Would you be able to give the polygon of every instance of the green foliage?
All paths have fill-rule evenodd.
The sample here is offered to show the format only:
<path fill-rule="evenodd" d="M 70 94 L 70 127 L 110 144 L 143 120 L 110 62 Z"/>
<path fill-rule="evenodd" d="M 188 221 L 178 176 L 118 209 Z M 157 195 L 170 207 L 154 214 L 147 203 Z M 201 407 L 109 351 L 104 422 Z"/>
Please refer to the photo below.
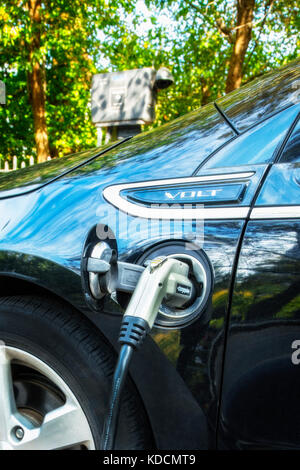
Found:
<path fill-rule="evenodd" d="M 46 82 L 46 105 L 48 132 L 52 157 L 96 146 L 96 131 L 91 121 L 89 106 L 91 77 L 94 73 L 152 66 L 158 68 L 163 65 L 171 68 L 176 83 L 168 89 L 159 92 L 156 123 L 148 127 L 156 127 L 205 104 L 224 94 L 225 84 L 235 31 L 236 13 L 236 0 L 143 0 L 85 0 L 42 0 L 42 27 L 41 44 L 36 58 L 44 67 Z M 5 81 L 7 89 L 7 106 L 0 109 L 0 158 L 16 156 L 21 160 L 34 153 L 33 119 L 27 81 L 27 75 L 30 70 L 28 45 L 33 33 L 29 19 L 26 0 L 2 0 L 0 8 L 0 79 Z M 296 57 L 299 50 L 300 15 L 297 0 L 266 0 L 256 3 L 251 40 L 244 63 L 244 83 L 269 70 L 284 64 Z"/>
<path fill-rule="evenodd" d="M 212 2 L 201 0 L 144 0 L 151 14 L 152 28 L 146 28 L 142 35 L 133 31 L 124 39 L 123 35 L 108 39 L 108 43 L 112 48 L 107 48 L 109 55 L 109 61 L 113 70 L 152 65 L 157 68 L 163 65 L 170 68 L 175 78 L 175 84 L 166 90 L 160 91 L 156 112 L 157 118 L 155 124 L 147 127 L 156 127 L 201 106 L 224 94 L 227 74 L 235 32 L 236 12 L 236 0 L 216 0 Z M 297 0 L 280 0 L 274 1 L 266 0 L 262 2 L 256 2 L 253 24 L 252 37 L 244 63 L 244 83 L 270 70 L 285 64 L 297 57 L 300 44 L 299 40 L 300 18 Z M 139 30 L 145 18 L 136 11 L 134 21 Z"/>
<path fill-rule="evenodd" d="M 212 2 L 201 0 L 145 0 L 150 9 L 154 5 L 160 12 L 167 11 L 170 19 L 165 31 L 160 31 L 161 42 L 160 47 L 169 52 L 165 62 L 172 70 L 176 79 L 176 86 L 166 91 L 165 99 L 159 105 L 158 124 L 163 120 L 170 119 L 215 99 L 224 94 L 226 78 L 235 35 L 236 9 L 236 0 L 216 0 Z M 300 45 L 299 36 L 300 23 L 299 4 L 297 0 L 266 0 L 262 2 L 256 1 L 253 23 L 252 36 L 243 67 L 243 84 L 270 70 L 285 64 L 297 57 Z M 163 109 L 168 109 L 168 113 L 163 113 Z M 172 32 L 172 24 L 176 25 Z M 168 100 L 171 106 L 166 106 Z"/>
<path fill-rule="evenodd" d="M 102 31 L 106 36 L 112 36 L 123 27 L 120 18 L 120 11 L 123 17 L 133 9 L 133 2 L 120 1 L 90 0 L 83 2 L 79 0 L 42 0 L 42 23 L 41 46 L 34 57 L 43 65 L 46 82 L 46 110 L 51 156 L 59 156 L 85 148 L 94 147 L 96 143 L 96 131 L 91 121 L 89 108 L 91 76 L 97 71 L 96 66 L 105 51 L 98 37 L 98 32 Z M 29 52 L 29 43 L 34 32 L 29 19 L 27 1 L 13 0 L 3 0 L 0 7 L 0 79 L 4 80 L 7 90 L 7 105 L 0 109 L 0 158 L 10 158 L 15 154 L 21 160 L 35 153 L 33 127 L 33 119 L 27 81 L 30 69 Z"/>

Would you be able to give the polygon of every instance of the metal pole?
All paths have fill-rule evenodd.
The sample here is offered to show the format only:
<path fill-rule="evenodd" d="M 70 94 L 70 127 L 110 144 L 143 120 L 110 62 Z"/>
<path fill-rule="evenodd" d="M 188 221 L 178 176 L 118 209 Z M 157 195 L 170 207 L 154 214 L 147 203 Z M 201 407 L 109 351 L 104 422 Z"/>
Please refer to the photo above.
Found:
<path fill-rule="evenodd" d="M 103 134 L 103 128 L 101 127 L 97 127 L 97 146 L 102 146 Z"/>

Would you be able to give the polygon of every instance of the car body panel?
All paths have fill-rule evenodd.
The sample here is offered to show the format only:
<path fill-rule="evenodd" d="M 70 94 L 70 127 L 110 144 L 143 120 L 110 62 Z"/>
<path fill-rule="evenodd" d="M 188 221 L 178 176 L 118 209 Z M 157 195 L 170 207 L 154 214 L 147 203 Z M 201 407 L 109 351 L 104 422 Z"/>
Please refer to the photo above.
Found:
<path fill-rule="evenodd" d="M 279 163 L 273 166 L 268 177 L 257 200 L 256 207 L 273 206 L 278 206 L 299 205 L 300 177 L 300 162 L 296 162 L 294 163 Z"/>
<path fill-rule="evenodd" d="M 97 162 L 98 168 L 102 170 L 106 169 L 113 176 L 112 169 L 122 164 L 124 168 L 123 173 L 125 177 L 134 172 L 138 172 L 145 177 L 148 171 L 150 179 L 155 170 L 159 176 L 165 174 L 173 178 L 182 174 L 190 176 L 202 160 L 234 136 L 232 129 L 228 126 L 211 103 L 200 110 L 194 111 L 185 116 L 152 131 L 138 135 L 124 143 L 121 142 L 112 146 L 110 145 L 72 155 L 33 166 L 10 174 L 0 175 L 0 198 L 10 197 L 40 188 L 62 176 L 67 176 L 73 170 L 80 168 L 84 169 L 85 165 L 93 161 Z M 90 164 L 86 169 L 90 171 Z"/>
<path fill-rule="evenodd" d="M 299 104 L 294 104 L 266 119 L 265 119 L 255 126 L 246 131 L 241 135 L 230 142 L 217 152 L 200 166 L 199 173 L 211 168 L 219 168 L 226 167 L 231 168 L 236 166 L 262 164 L 271 162 L 275 156 L 277 150 L 285 137 L 287 130 L 293 123 L 297 116 L 300 110 Z"/>
<path fill-rule="evenodd" d="M 168 332 L 154 331 L 148 343 L 154 342 L 160 347 L 160 354 L 153 355 L 152 349 L 156 350 L 155 344 L 148 346 L 148 361 L 152 374 L 139 374 L 139 368 L 131 370 L 131 374 L 145 403 L 153 428 L 157 428 L 156 441 L 159 448 L 176 448 L 178 442 L 185 448 L 204 448 L 203 442 L 210 440 L 210 446 L 214 446 L 215 436 L 217 397 L 216 388 L 219 384 L 221 373 L 223 337 L 222 330 L 226 313 L 232 266 L 240 232 L 243 225 L 242 221 L 211 221 L 205 225 L 203 236 L 204 240 L 204 249 L 210 258 L 215 274 L 214 302 L 211 313 L 211 325 L 204 334 L 203 325 L 194 324 L 182 330 L 174 330 Z M 97 215 L 99 191 L 87 191 L 88 197 L 84 198 L 80 190 L 78 196 L 81 202 L 75 200 L 75 191 L 66 186 L 64 195 L 57 181 L 50 190 L 50 186 L 23 197 L 28 213 L 21 221 L 16 219 L 15 226 L 12 220 L 2 231 L 4 237 L 0 242 L 0 274 L 24 279 L 33 282 L 68 301 L 90 318 L 113 345 L 117 337 L 120 323 L 120 308 L 110 302 L 105 306 L 105 311 L 94 313 L 88 310 L 81 287 L 80 268 L 81 255 L 88 230 L 100 220 Z M 133 218 L 128 221 L 131 235 L 126 240 L 119 236 L 118 245 L 120 259 L 130 261 L 142 255 L 147 248 L 170 238 L 169 232 L 157 233 L 149 239 L 147 232 L 137 232 L 137 220 Z M 214 341 L 216 361 L 207 361 Z M 208 437 L 207 424 L 207 417 L 208 411 L 211 433 Z M 165 364 L 162 376 L 161 366 L 166 360 L 169 370 L 167 375 Z M 158 410 L 153 396 L 160 397 Z M 1 214 L 4 205 L 9 200 L 0 202 Z M 172 377 L 166 386 L 165 379 L 170 376 Z M 191 411 L 186 415 L 187 405 Z M 176 422 L 176 433 L 172 430 Z M 159 388 L 158 384 L 164 385 L 164 389 Z"/>
<path fill-rule="evenodd" d="M 175 434 L 169 424 L 171 415 L 177 427 L 177 433 L 182 435 L 180 442 L 186 448 L 203 448 L 208 441 L 210 447 L 214 447 L 224 341 L 224 331 L 231 281 L 232 269 L 239 240 L 244 224 L 244 220 L 211 220 L 196 225 L 191 221 L 186 222 L 182 231 L 182 221 L 174 221 L 173 225 L 160 226 L 154 223 L 150 235 L 143 219 L 126 216 L 126 225 L 122 225 L 122 217 L 117 209 L 104 200 L 102 190 L 108 184 L 101 171 L 94 171 L 95 161 L 91 163 L 91 174 L 85 166 L 85 176 L 61 178 L 51 184 L 29 194 L 0 201 L 0 274 L 16 276 L 33 282 L 70 302 L 93 321 L 112 344 L 117 337 L 120 320 L 120 308 L 108 301 L 103 312 L 92 312 L 88 309 L 81 286 L 81 254 L 89 230 L 100 222 L 109 223 L 117 238 L 120 260 L 135 262 L 150 247 L 176 238 L 176 234 L 190 242 L 198 242 L 209 258 L 214 270 L 215 282 L 209 313 L 209 324 L 195 323 L 188 327 L 168 332 L 154 331 L 148 341 L 150 350 L 159 347 L 160 354 L 156 353 L 157 362 L 153 362 L 153 353 L 148 357 L 155 379 L 155 388 L 150 380 L 151 375 L 141 375 L 138 368 L 130 371 L 145 403 L 153 428 L 157 429 L 156 441 L 159 448 L 176 448 Z M 247 197 L 249 205 L 265 171 L 265 165 L 255 169 L 253 186 Z M 161 396 L 159 410 L 149 391 L 159 388 L 157 383 L 163 383 L 165 390 L 158 389 L 156 396 Z M 161 381 L 161 363 L 166 377 L 166 360 L 171 378 L 168 387 Z M 190 420 L 184 419 L 187 403 L 191 409 Z M 197 416 L 197 426 L 193 421 Z M 120 179 L 125 177 L 120 172 Z M 183 398 L 178 402 L 179 395 Z"/>
<path fill-rule="evenodd" d="M 239 142 L 243 147 L 248 136 L 237 136 L 212 104 L 155 131 L 141 135 L 99 156 L 93 153 L 89 162 L 79 159 L 81 165 L 75 168 L 70 157 L 69 172 L 62 173 L 55 163 L 45 164 L 45 175 L 37 182 L 39 168 L 16 173 L 16 182 L 12 184 L 13 175 L 0 180 L 0 275 L 2 282 L 0 290 L 2 296 L 11 279 L 11 290 L 17 279 L 44 289 L 70 303 L 89 318 L 116 350 L 122 307 L 107 297 L 100 305 L 86 302 L 86 293 L 82 285 L 81 258 L 90 230 L 108 226 L 115 236 L 120 260 L 138 264 L 149 253 L 163 246 L 185 245 L 191 250 L 205 253 L 212 267 L 214 282 L 210 300 L 203 315 L 186 327 L 167 330 L 154 329 L 141 351 L 134 356 L 130 372 L 146 408 L 158 449 L 181 449 L 214 448 L 216 444 L 219 412 L 221 417 L 220 442 L 228 443 L 227 392 L 232 387 L 231 377 L 235 377 L 230 369 L 222 388 L 226 335 L 229 330 L 228 351 L 225 374 L 232 357 L 237 360 L 239 352 L 231 340 L 231 324 L 236 315 L 228 316 L 230 307 L 239 253 L 242 246 L 241 259 L 237 273 L 237 284 L 244 282 L 243 263 L 254 262 L 276 274 L 278 265 L 285 272 L 290 269 L 289 263 L 283 268 L 273 248 L 270 261 L 261 250 L 258 260 L 255 250 L 265 235 L 280 242 L 280 230 L 267 228 L 269 222 L 248 219 L 261 187 L 265 188 L 273 174 L 272 162 L 277 156 L 299 109 L 288 101 L 279 116 L 288 115 L 278 141 L 274 142 L 267 159 L 232 167 L 198 168 L 207 158 L 223 151 L 226 163 L 226 148 L 239 152 Z M 210 177 L 210 182 L 227 185 L 228 174 L 245 172 L 250 174 L 244 182 L 247 187 L 242 197 L 235 201 L 207 201 L 202 207 L 212 215 L 204 220 L 160 220 L 127 214 L 104 197 L 106 189 L 117 185 L 142 183 L 151 186 L 156 179 L 162 187 L 165 180 L 172 178 L 180 185 L 182 178 Z M 234 437 L 232 447 L 238 447 L 235 442 L 242 436 L 237 426 L 232 431 Z M 272 282 L 261 271 L 257 269 L 258 282 Z M 285 225 L 284 229 L 294 237 L 294 226 Z M 233 209 L 243 210 L 241 217 L 232 217 Z M 263 148 L 264 141 L 260 139 L 254 149 Z M 220 410 L 220 395 L 222 390 L 225 397 Z M 232 307 L 234 311 L 238 297 L 234 295 Z M 253 443 L 253 436 L 249 433 L 247 442 Z M 248 257 L 247 242 L 253 251 Z M 292 237 L 291 249 L 296 245 Z M 255 121 L 252 116 L 248 124 Z M 266 145 L 270 143 L 266 135 Z"/>
<path fill-rule="evenodd" d="M 299 84 L 300 62 L 298 59 L 277 71 L 271 72 L 255 79 L 239 89 L 217 100 L 217 103 L 237 129 L 242 132 L 251 127 L 258 122 L 276 113 L 293 104 L 299 103 Z"/>
<path fill-rule="evenodd" d="M 300 449 L 299 422 L 300 406 L 298 398 L 300 384 L 298 351 L 300 344 L 300 194 L 299 181 L 300 157 L 299 146 L 295 143 L 299 128 L 295 127 L 278 160 L 285 163 L 275 163 L 270 170 L 250 215 L 243 242 L 237 270 L 228 330 L 220 422 L 219 438 L 222 446 L 238 449 L 253 448 Z"/>
<path fill-rule="evenodd" d="M 300 277 L 300 246 L 299 242 L 300 224 L 299 219 L 280 220 L 251 220 L 247 226 L 237 271 L 228 334 L 220 419 L 220 445 L 229 448 L 299 448 L 300 444 L 299 431 L 299 366 L 292 363 L 293 342 L 300 339 L 300 304 L 299 299 Z"/>
<path fill-rule="evenodd" d="M 61 175 L 67 172 L 81 164 L 88 161 L 92 158 L 99 154 L 99 150 L 91 150 L 69 155 L 66 157 L 60 159 L 56 159 L 43 163 L 9 173 L 1 174 L 0 177 L 0 198 L 14 197 L 38 189 L 54 180 Z"/>

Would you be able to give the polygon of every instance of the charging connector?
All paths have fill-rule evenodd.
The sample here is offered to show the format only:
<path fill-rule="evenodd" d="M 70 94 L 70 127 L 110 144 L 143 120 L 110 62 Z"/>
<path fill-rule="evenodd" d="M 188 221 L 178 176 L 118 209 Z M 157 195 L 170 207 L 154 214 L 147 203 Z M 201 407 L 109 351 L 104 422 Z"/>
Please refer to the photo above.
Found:
<path fill-rule="evenodd" d="M 113 383 L 108 412 L 104 425 L 102 440 L 102 446 L 103 450 L 113 450 L 115 440 L 120 403 L 120 397 L 127 373 L 132 354 L 134 350 L 140 347 L 148 333 L 151 331 L 163 299 L 167 302 L 175 303 L 178 306 L 183 306 L 189 302 L 193 295 L 193 285 L 189 278 L 189 266 L 185 263 L 174 258 L 160 257 L 149 262 L 139 279 L 123 318 L 120 331 L 119 340 L 121 347 L 113 379 Z"/>
<path fill-rule="evenodd" d="M 147 334 L 152 328 L 159 310 L 160 306 L 164 298 L 166 303 L 176 303 L 177 306 L 183 306 L 188 303 L 192 296 L 194 291 L 193 285 L 188 277 L 189 271 L 189 266 L 185 263 L 173 258 L 159 257 L 150 261 L 141 276 L 133 294 L 123 317 L 119 339 L 120 344 L 129 344 L 135 348 L 137 348 Z"/>

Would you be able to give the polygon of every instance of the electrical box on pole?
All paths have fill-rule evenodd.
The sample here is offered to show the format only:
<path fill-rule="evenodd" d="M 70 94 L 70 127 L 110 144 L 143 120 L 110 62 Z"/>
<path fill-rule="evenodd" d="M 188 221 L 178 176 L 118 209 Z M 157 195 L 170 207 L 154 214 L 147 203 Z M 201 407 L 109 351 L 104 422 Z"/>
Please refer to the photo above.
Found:
<path fill-rule="evenodd" d="M 169 70 L 163 67 L 157 71 L 149 67 L 150 68 L 137 69 L 118 72 L 95 74 L 92 79 L 91 100 L 91 106 L 92 120 L 96 127 L 98 132 L 98 144 L 101 145 L 102 141 L 102 130 L 106 127 L 106 141 L 109 141 L 115 129 L 117 139 L 137 134 L 141 131 L 141 125 L 150 123 L 155 120 L 155 107 L 157 96 L 157 90 L 166 88 L 172 84 L 174 80 Z"/>

